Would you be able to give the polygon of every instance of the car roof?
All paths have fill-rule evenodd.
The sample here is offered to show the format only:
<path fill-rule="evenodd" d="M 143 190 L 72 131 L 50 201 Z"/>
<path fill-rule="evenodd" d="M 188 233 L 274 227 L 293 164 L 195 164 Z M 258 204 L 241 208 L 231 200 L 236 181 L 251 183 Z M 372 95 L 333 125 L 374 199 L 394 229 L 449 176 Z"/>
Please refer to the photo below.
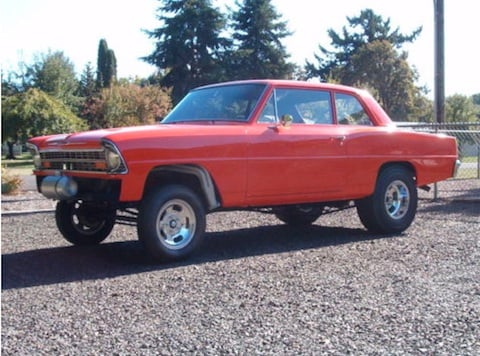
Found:
<path fill-rule="evenodd" d="M 340 91 L 355 92 L 363 96 L 365 90 L 349 86 L 337 84 L 312 81 L 286 80 L 276 79 L 252 79 L 248 80 L 243 80 L 222 82 L 203 86 L 194 89 L 194 90 L 214 87 L 230 85 L 249 84 L 259 84 L 268 85 L 276 87 L 306 88 L 317 89 L 338 90 Z"/>

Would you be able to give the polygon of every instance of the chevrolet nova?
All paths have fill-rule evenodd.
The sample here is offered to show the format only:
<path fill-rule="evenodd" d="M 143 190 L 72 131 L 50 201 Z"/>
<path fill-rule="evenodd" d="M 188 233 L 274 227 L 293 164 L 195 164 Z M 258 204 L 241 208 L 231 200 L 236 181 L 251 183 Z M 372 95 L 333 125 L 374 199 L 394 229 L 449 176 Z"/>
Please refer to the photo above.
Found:
<path fill-rule="evenodd" d="M 457 162 L 457 146 L 454 137 L 421 133 L 398 129 L 377 102 L 365 91 L 345 86 L 280 80 L 252 80 L 216 84 L 194 89 L 178 104 L 160 124 L 150 126 L 106 129 L 80 133 L 45 136 L 30 139 L 28 144 L 33 154 L 38 190 L 48 198 L 58 200 L 55 213 L 58 229 L 66 240 L 77 245 L 98 244 L 109 235 L 115 223 L 136 224 L 138 237 L 152 256 L 159 259 L 181 259 L 192 253 L 202 241 L 206 225 L 206 214 L 216 211 L 238 209 L 256 209 L 271 213 L 287 224 L 299 226 L 313 223 L 323 213 L 331 209 L 355 205 L 361 222 L 367 229 L 377 233 L 400 233 L 409 227 L 414 219 L 417 207 L 417 189 L 453 176 Z"/>

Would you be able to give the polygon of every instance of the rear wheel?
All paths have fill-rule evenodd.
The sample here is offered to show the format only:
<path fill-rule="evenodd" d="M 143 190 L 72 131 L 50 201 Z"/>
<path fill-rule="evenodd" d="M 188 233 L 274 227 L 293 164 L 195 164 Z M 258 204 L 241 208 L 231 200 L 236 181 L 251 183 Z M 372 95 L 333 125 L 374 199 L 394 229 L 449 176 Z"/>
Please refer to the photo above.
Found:
<path fill-rule="evenodd" d="M 140 206 L 137 227 L 138 235 L 139 239 L 154 258 L 172 260 L 176 260 L 184 258 L 191 254 L 202 242 L 206 224 L 205 211 L 203 206 L 197 195 L 189 189 L 183 186 L 175 185 L 164 187 L 162 188 L 154 189 L 145 197 Z"/>
<path fill-rule="evenodd" d="M 376 187 L 373 195 L 356 202 L 357 211 L 362 224 L 370 231 L 382 233 L 398 233 L 407 229 L 411 224 L 416 214 L 418 197 L 413 175 L 408 169 L 398 166 L 392 166 L 383 170 L 378 177 Z"/>
<path fill-rule="evenodd" d="M 59 201 L 56 206 L 55 217 L 58 229 L 66 240 L 75 245 L 93 245 L 98 244 L 104 240 L 111 232 L 115 223 L 116 211 L 103 206 L 78 200 L 79 201 Z"/>

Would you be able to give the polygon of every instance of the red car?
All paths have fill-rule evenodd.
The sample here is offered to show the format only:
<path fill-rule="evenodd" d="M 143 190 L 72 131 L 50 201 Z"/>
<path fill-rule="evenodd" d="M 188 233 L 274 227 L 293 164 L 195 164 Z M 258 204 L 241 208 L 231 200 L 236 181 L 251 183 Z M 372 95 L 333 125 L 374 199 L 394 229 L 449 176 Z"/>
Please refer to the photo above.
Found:
<path fill-rule="evenodd" d="M 417 206 L 417 188 L 452 177 L 457 166 L 457 146 L 455 138 L 398 129 L 375 100 L 365 91 L 345 86 L 293 81 L 265 80 L 249 80 L 209 85 L 192 90 L 169 114 L 160 125 L 106 129 L 81 133 L 36 137 L 28 141 L 33 153 L 38 189 L 45 197 L 57 200 L 56 223 L 64 238 L 75 245 L 98 244 L 109 235 L 115 223 L 136 224 L 139 239 L 154 257 L 164 259 L 178 259 L 187 256 L 202 242 L 208 213 L 222 210 L 245 209 L 268 211 L 287 224 L 302 225 L 313 223 L 324 211 L 355 204 L 360 220 L 367 229 L 377 233 L 399 233 L 408 228 L 414 219 Z"/>

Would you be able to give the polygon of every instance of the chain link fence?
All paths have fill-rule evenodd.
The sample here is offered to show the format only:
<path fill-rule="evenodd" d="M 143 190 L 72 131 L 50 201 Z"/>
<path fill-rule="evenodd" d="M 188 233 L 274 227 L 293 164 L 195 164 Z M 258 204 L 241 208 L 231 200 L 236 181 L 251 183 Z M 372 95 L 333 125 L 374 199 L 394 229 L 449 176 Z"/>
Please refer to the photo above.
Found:
<path fill-rule="evenodd" d="M 431 192 L 419 192 L 420 198 L 480 200 L 480 122 L 475 123 L 397 123 L 397 127 L 408 128 L 418 131 L 433 133 L 443 133 L 457 138 L 458 146 L 459 158 L 462 162 L 458 171 L 457 176 L 443 182 L 436 183 Z"/>

